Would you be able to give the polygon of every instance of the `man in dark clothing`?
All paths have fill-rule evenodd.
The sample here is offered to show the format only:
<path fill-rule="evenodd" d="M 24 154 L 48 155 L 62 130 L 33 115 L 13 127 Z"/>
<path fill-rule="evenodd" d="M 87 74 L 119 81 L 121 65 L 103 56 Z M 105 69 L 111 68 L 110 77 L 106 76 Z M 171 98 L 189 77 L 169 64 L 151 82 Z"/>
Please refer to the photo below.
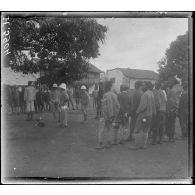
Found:
<path fill-rule="evenodd" d="M 182 132 L 182 138 L 186 138 L 188 135 L 188 92 L 187 83 L 184 83 L 183 86 L 183 90 L 184 90 L 181 95 L 179 103 L 178 114 L 180 124 Z"/>
<path fill-rule="evenodd" d="M 126 140 L 125 139 L 128 129 L 129 117 L 131 112 L 132 102 L 131 97 L 128 92 L 129 88 L 127 85 L 121 85 L 120 88 L 120 93 L 118 95 L 118 99 L 120 106 L 120 108 L 119 113 L 117 118 L 119 125 L 119 133 L 118 131 L 119 137 L 119 143 L 121 143 Z"/>
<path fill-rule="evenodd" d="M 136 81 L 135 84 L 135 89 L 132 94 L 132 104 L 131 115 L 130 130 L 130 134 L 128 140 L 131 141 L 133 140 L 133 137 L 135 125 L 137 117 L 136 112 L 137 109 L 140 103 L 141 97 L 143 94 L 142 88 L 143 86 L 143 82 L 141 81 Z"/>

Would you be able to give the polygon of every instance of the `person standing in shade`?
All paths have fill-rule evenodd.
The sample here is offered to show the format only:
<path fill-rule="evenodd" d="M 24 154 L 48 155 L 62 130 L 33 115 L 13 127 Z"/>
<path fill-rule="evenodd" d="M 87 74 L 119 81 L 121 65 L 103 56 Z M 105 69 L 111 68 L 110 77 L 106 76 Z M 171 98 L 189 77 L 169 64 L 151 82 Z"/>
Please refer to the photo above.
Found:
<path fill-rule="evenodd" d="M 26 101 L 26 105 L 27 119 L 25 120 L 30 121 L 34 120 L 33 119 L 33 114 L 35 110 L 34 103 L 34 102 L 36 98 L 36 93 L 37 91 L 33 85 L 33 83 L 34 82 L 30 81 L 29 80 L 28 85 L 25 89 L 24 94 L 24 100 Z"/>
<path fill-rule="evenodd" d="M 182 132 L 182 137 L 183 139 L 188 137 L 188 86 L 186 81 L 184 84 L 183 82 L 183 90 L 184 90 L 181 95 L 179 103 L 178 111 L 178 115 L 181 128 Z"/>
<path fill-rule="evenodd" d="M 67 115 L 68 103 L 69 99 L 66 89 L 66 85 L 65 83 L 61 83 L 59 87 L 59 126 L 63 128 L 66 128 L 68 125 L 68 113 Z"/>
<path fill-rule="evenodd" d="M 82 85 L 81 88 L 81 100 L 80 98 L 81 104 L 81 110 L 83 115 L 83 119 L 82 123 L 86 123 L 87 121 L 87 114 L 90 101 L 90 97 L 87 91 L 87 89 L 85 85 Z"/>
<path fill-rule="evenodd" d="M 136 81 L 135 84 L 135 88 L 133 92 L 132 93 L 132 97 L 131 102 L 132 100 L 131 106 L 132 104 L 131 113 L 130 129 L 130 134 L 128 140 L 131 141 L 133 140 L 134 130 L 137 117 L 136 112 L 137 109 L 140 103 L 141 97 L 143 94 L 143 89 L 142 91 L 143 83 L 142 81 Z"/>
<path fill-rule="evenodd" d="M 50 94 L 50 98 L 51 110 L 53 114 L 53 117 L 56 122 L 58 121 L 58 119 L 59 113 L 58 115 L 59 109 L 59 92 L 57 84 L 53 84 Z"/>
<path fill-rule="evenodd" d="M 135 128 L 134 133 L 135 131 L 135 145 L 134 149 L 145 149 L 147 144 L 148 138 L 148 131 L 149 133 L 152 117 L 152 116 L 156 114 L 154 99 L 154 96 L 152 91 L 153 87 L 152 83 L 149 81 L 147 82 L 145 82 L 143 87 L 143 91 L 145 91 L 141 98 L 140 104 L 136 111 L 137 117 Z"/>
<path fill-rule="evenodd" d="M 167 85 L 167 95 L 166 112 L 166 134 L 168 137 L 168 141 L 170 142 L 174 142 L 175 128 L 175 122 L 177 111 L 177 106 L 178 108 L 177 101 L 177 95 L 175 91 L 173 90 L 172 89 L 174 85 L 170 82 L 168 82 Z"/>
<path fill-rule="evenodd" d="M 75 89 L 75 95 L 76 107 L 77 111 L 79 109 L 80 97 L 80 90 L 79 86 L 76 86 Z"/>
<path fill-rule="evenodd" d="M 68 106 L 70 110 L 70 103 L 72 107 L 72 110 L 75 110 L 74 106 L 73 95 L 73 91 L 71 87 L 69 87 L 67 91 L 69 98 Z"/>
<path fill-rule="evenodd" d="M 112 124 L 114 123 L 119 112 L 120 106 L 119 102 L 118 101 L 117 96 L 112 90 L 112 81 L 106 81 L 105 84 L 105 93 L 103 96 L 102 102 L 102 106 L 103 118 L 100 119 L 100 124 L 101 124 L 98 130 L 98 144 L 96 148 L 97 149 L 102 149 L 106 147 L 109 147 L 110 144 L 115 144 L 116 140 L 116 137 L 113 132 L 113 128 Z"/>

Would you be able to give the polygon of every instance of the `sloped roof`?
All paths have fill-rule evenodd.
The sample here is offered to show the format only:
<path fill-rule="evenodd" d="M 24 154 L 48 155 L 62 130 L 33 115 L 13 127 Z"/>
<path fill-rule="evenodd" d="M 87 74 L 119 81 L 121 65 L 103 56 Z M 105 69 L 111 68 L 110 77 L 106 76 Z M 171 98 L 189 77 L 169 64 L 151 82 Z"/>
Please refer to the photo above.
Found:
<path fill-rule="evenodd" d="M 152 79 L 157 80 L 159 76 L 158 75 L 157 73 L 151 70 L 134 69 L 127 68 L 116 68 L 116 69 L 121 71 L 124 75 L 125 76 L 129 78 L 142 79 Z"/>
<path fill-rule="evenodd" d="M 89 65 L 88 70 L 88 72 L 93 73 L 103 73 L 103 71 L 102 71 L 92 64 L 90 63 L 87 65 Z"/>

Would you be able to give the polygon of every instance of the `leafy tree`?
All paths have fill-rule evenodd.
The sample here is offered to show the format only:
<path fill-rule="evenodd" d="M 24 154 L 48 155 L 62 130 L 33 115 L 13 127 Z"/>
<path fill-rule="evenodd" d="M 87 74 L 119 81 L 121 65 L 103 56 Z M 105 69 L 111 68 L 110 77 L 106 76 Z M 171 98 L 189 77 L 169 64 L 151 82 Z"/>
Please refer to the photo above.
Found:
<path fill-rule="evenodd" d="M 182 82 L 187 81 L 188 79 L 189 59 L 189 39 L 188 32 L 187 32 L 183 35 L 178 36 L 176 40 L 172 42 L 167 50 L 166 49 L 165 56 L 158 62 L 159 66 L 159 77 L 161 81 L 172 80 L 172 78 L 176 76 L 182 80 Z"/>
<path fill-rule="evenodd" d="M 41 78 L 40 82 L 50 84 L 54 82 L 64 82 L 71 83 L 72 81 L 79 80 L 85 76 L 88 66 L 88 62 L 90 58 L 95 58 L 99 56 L 99 42 L 104 43 L 105 38 L 105 34 L 107 31 L 107 27 L 99 24 L 95 19 L 86 18 L 82 18 L 38 17 L 30 17 L 28 18 L 10 18 L 10 49 L 11 53 L 8 56 L 6 65 L 11 67 L 14 71 L 21 71 L 24 73 L 36 73 L 40 71 L 44 71 L 45 75 Z M 29 56 L 23 52 L 28 50 Z M 34 60 L 36 56 L 40 60 Z"/>

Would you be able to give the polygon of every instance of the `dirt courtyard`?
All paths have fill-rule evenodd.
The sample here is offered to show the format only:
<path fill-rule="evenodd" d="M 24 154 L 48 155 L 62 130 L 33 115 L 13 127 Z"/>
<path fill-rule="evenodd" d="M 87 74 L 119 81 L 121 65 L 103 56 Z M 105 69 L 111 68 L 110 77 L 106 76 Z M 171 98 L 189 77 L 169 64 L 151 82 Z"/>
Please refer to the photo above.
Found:
<path fill-rule="evenodd" d="M 107 149 L 99 150 L 95 149 L 97 142 L 97 135 L 98 121 L 94 119 L 94 111 L 90 112 L 89 120 L 87 124 L 80 124 L 80 111 L 69 111 L 69 126 L 65 129 L 59 128 L 53 120 L 51 113 L 44 113 L 43 116 L 46 126 L 42 128 L 35 126 L 35 121 L 31 122 L 25 121 L 25 115 L 6 116 L 4 123 L 4 127 L 2 130 L 2 152 L 3 156 L 2 161 L 2 165 L 4 169 L 4 177 L 40 177 L 57 178 L 66 177 L 70 178 L 75 177 L 112 178 L 121 178 L 125 179 L 140 178 L 185 178 L 189 176 L 189 152 L 188 141 L 177 139 L 181 133 L 180 128 L 177 121 L 176 128 L 176 141 L 173 143 L 164 142 L 163 144 L 153 145 L 149 145 L 146 150 L 133 150 L 129 147 L 134 143 L 128 142 L 121 145 L 111 147 Z M 39 115 L 38 113 L 35 117 L 36 119 Z"/>

